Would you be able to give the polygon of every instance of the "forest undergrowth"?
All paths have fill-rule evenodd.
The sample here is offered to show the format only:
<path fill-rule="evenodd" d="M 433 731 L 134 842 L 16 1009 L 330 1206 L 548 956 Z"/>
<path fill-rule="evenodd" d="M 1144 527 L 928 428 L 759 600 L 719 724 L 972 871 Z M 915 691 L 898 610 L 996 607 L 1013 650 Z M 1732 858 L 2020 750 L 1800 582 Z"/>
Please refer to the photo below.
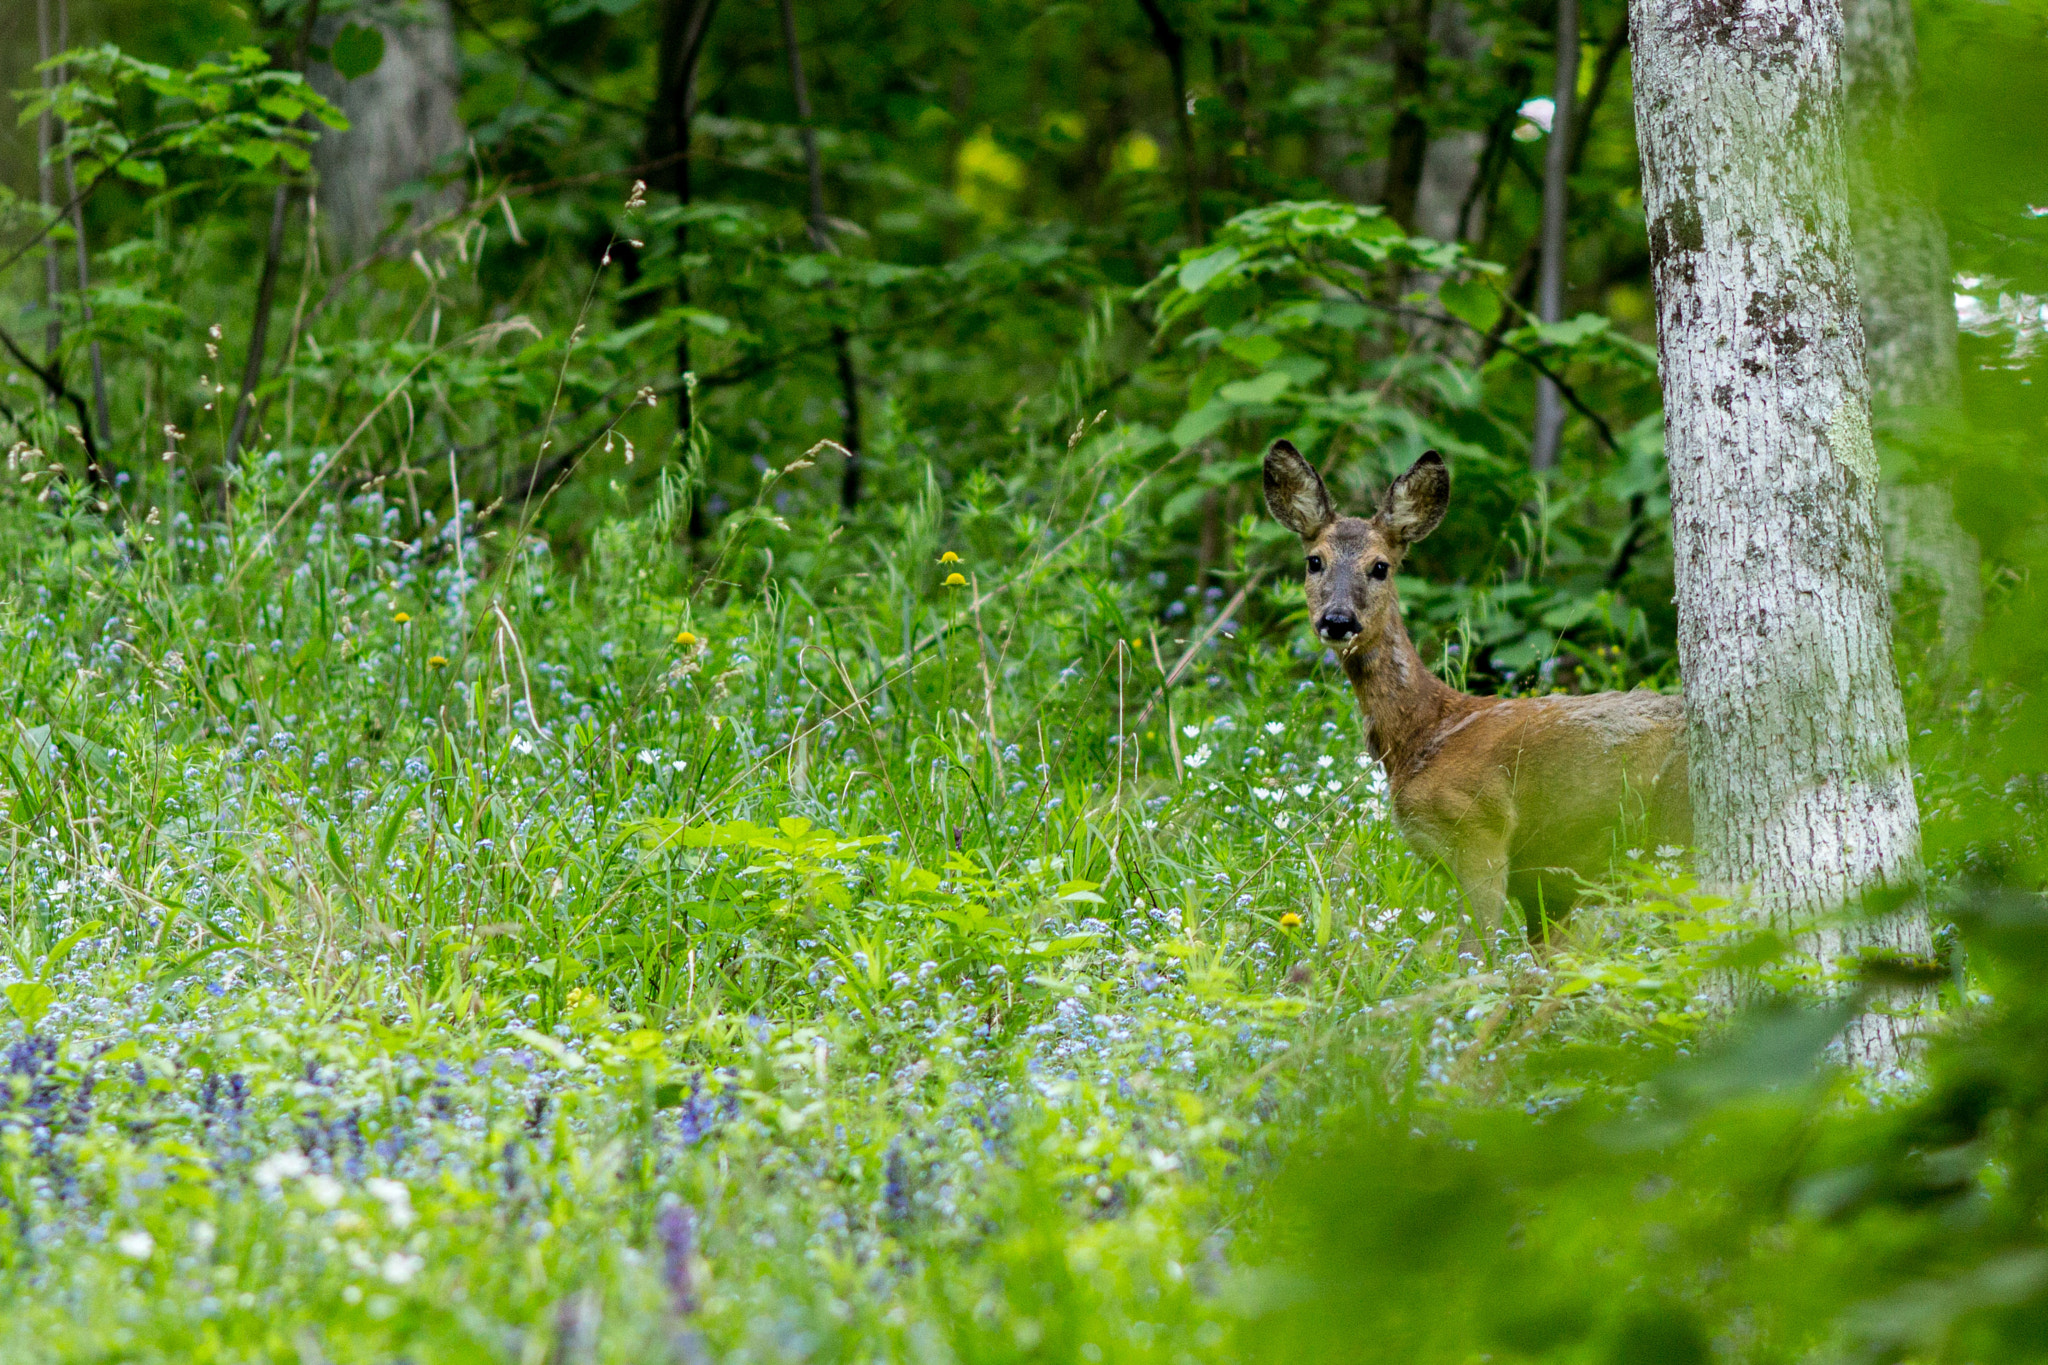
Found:
<path fill-rule="evenodd" d="M 417 513 L 393 482 L 285 514 L 304 472 L 254 461 L 232 498 L 178 481 L 124 522 L 20 448 L 7 495 L 6 694 L 6 1096 L 0 1096 L 0 1351 L 10 1360 L 1220 1359 L 1262 1354 L 1255 1333 L 1302 1295 L 1273 1289 L 1274 1191 L 1300 1155 L 1374 1131 L 1439 1142 L 1473 1118 L 1640 1112 L 1645 1075 L 1688 1054 L 1710 1009 L 1707 967 L 1734 940 L 1727 907 L 1694 894 L 1667 850 L 1641 850 L 1636 883 L 1576 916 L 1547 947 L 1459 959 L 1455 891 L 1400 842 L 1338 671 L 1287 628 L 1259 634 L 1224 616 L 1225 592 L 1123 573 L 1117 545 L 1133 483 L 1106 428 L 1076 437 L 1059 519 L 1024 514 L 988 479 L 949 501 L 933 485 L 853 535 L 774 512 L 774 484 L 699 557 L 680 544 L 676 488 L 603 526 L 583 564 L 562 566 L 522 522 Z M 1804 1103 L 1824 1112 L 1905 1077 L 1834 1080 Z"/>

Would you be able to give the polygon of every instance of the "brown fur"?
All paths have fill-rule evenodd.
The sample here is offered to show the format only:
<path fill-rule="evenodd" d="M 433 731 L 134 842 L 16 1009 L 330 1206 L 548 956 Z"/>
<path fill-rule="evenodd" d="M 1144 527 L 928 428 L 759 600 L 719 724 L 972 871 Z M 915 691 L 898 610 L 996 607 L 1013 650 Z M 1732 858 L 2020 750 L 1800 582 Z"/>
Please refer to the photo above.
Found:
<path fill-rule="evenodd" d="M 1397 826 L 1416 851 L 1441 861 L 1458 881 L 1480 931 L 1490 943 L 1510 896 L 1523 905 L 1531 929 L 1568 912 L 1586 883 L 1606 875 L 1623 848 L 1690 844 L 1691 819 L 1682 698 L 1645 691 L 1500 699 L 1469 696 L 1442 683 L 1423 663 L 1404 627 L 1393 577 L 1409 547 L 1436 527 L 1448 503 L 1449 477 L 1435 451 L 1429 452 L 1395 483 L 1373 518 L 1337 517 L 1319 476 L 1289 443 L 1281 441 L 1265 457 L 1265 483 L 1269 510 L 1303 538 L 1310 626 L 1336 650 L 1359 702 L 1371 754 L 1385 766 Z"/>

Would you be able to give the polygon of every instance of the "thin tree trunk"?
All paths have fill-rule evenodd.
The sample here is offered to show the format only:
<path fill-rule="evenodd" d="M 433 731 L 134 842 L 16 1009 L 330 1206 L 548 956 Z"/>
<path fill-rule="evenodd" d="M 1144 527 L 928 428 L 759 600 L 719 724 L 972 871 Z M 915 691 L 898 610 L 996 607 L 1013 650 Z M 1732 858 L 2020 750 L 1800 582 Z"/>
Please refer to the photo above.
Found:
<path fill-rule="evenodd" d="M 94 317 L 90 299 L 89 254 L 73 158 L 67 153 L 63 159 L 67 198 L 70 204 L 70 217 L 74 235 L 77 280 L 82 320 L 89 332 Z M 98 440 L 103 444 L 109 439 L 110 421 L 101 347 L 96 336 L 89 341 L 89 359 L 93 387 L 95 422 Z M 68 0 L 57 0 L 55 50 L 69 51 Z M 62 67 L 53 74 L 60 81 L 67 75 Z M 60 123 L 56 128 L 60 137 L 68 132 Z"/>
<path fill-rule="evenodd" d="M 1175 125 L 1182 171 L 1188 229 L 1195 244 L 1199 245 L 1206 239 L 1201 206 L 1199 168 L 1188 94 L 1183 37 L 1173 26 L 1157 0 L 1137 0 L 1152 29 L 1155 45 L 1167 61 L 1174 99 Z"/>
<path fill-rule="evenodd" d="M 60 246 L 52 233 L 45 240 L 45 302 L 50 315 L 45 328 L 46 364 L 53 370 L 59 370 L 59 349 L 61 342 L 60 285 Z M 37 118 L 37 137 L 39 205 L 46 223 L 54 209 L 54 120 L 47 104 Z M 39 63 L 46 62 L 53 55 L 51 25 L 50 0 L 38 0 L 37 14 Z M 55 81 L 54 71 L 45 68 L 38 74 L 42 92 L 47 97 Z"/>
<path fill-rule="evenodd" d="M 838 254 L 825 210 L 821 160 L 818 151 L 810 99 L 802 63 L 792 0 L 778 0 L 793 92 L 800 123 L 800 133 L 806 159 L 809 190 L 809 234 L 820 251 Z M 850 512 L 859 504 L 862 476 L 861 416 L 859 401 L 858 377 L 850 347 L 850 338 L 844 327 L 835 322 L 831 333 L 842 397 L 842 445 L 845 451 L 841 505 Z"/>
<path fill-rule="evenodd" d="M 253 404 L 255 390 L 261 378 L 271 311 L 273 306 L 282 253 L 290 192 L 289 181 L 281 181 L 274 189 L 266 248 L 260 276 L 249 344 L 236 410 L 227 442 L 225 457 L 230 466 L 237 456 L 246 432 Z M 321 0 L 308 0 L 294 49 L 291 70 L 303 71 L 314 25 L 317 21 Z M 223 484 L 223 497 L 231 496 L 228 486 Z"/>
<path fill-rule="evenodd" d="M 1916 118 L 1917 48 L 1909 0 L 1844 0 L 1842 67 L 1849 160 L 1848 188 L 1873 408 L 1878 412 L 1959 407 L 1960 385 L 1950 264 L 1945 230 L 1934 207 L 1931 174 Z M 1940 589 L 1941 652 L 1952 661 L 1967 656 L 1983 614 L 1978 546 L 1957 523 L 1950 490 L 1942 483 L 1887 484 L 1879 493 L 1892 582 L 1898 588 L 1909 573 L 1923 574 Z"/>
<path fill-rule="evenodd" d="M 1429 93 L 1428 69 L 1432 0 L 1410 0 L 1410 8 L 1400 15 L 1390 29 L 1392 73 L 1391 99 L 1394 113 L 1389 138 L 1383 201 L 1388 215 L 1406 231 L 1415 233 L 1417 203 L 1428 151 L 1429 127 L 1421 109 Z"/>
<path fill-rule="evenodd" d="M 670 187 L 681 209 L 688 210 L 693 197 L 691 156 L 696 72 L 718 0 L 668 0 L 664 10 L 659 52 L 659 86 L 655 108 L 650 113 L 646 153 L 650 162 L 671 156 Z M 676 351 L 678 436 L 683 457 L 687 459 L 695 422 L 694 397 L 685 378 L 693 372 L 688 317 L 679 326 Z M 690 244 L 687 217 L 679 217 L 673 232 L 677 257 L 676 293 L 678 304 L 686 308 L 692 301 L 686 259 Z M 700 493 L 691 499 L 688 533 L 693 541 L 701 540 L 709 528 Z"/>
<path fill-rule="evenodd" d="M 1689 0 L 1631 0 L 1635 96 L 1665 402 L 1679 622 L 1678 652 L 1686 697 L 1697 860 L 1703 883 L 1724 888 L 1750 886 L 1775 925 L 1799 929 L 1877 884 L 1907 885 L 1918 876 L 1918 823 L 1891 640 L 1876 504 L 1878 483 L 1846 204 L 1839 76 L 1840 0 L 1750 0 L 1736 8 L 1703 11 Z M 1818 952 L 1832 962 L 1869 943 L 1926 952 L 1925 916 L 1916 910 L 1822 934 Z M 1901 1038 L 1890 1019 L 1864 1019 L 1845 1041 L 1856 1059 L 1879 1064 L 1896 1057 Z"/>
<path fill-rule="evenodd" d="M 1557 0 L 1555 51 L 1554 109 L 1546 149 L 1538 291 L 1538 317 L 1541 322 L 1557 322 L 1562 316 L 1568 215 L 1568 181 L 1572 162 L 1574 117 L 1580 39 L 1578 0 Z M 1554 381 L 1539 376 L 1531 466 L 1538 473 L 1552 469 L 1556 464 L 1564 415 L 1562 399 Z"/>

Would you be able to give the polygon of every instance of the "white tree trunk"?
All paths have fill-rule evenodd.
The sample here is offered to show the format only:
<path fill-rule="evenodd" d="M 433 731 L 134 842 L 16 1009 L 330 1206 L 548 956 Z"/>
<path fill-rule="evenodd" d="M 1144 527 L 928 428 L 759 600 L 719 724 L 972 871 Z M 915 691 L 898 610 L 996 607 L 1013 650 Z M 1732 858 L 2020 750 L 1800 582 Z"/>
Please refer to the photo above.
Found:
<path fill-rule="evenodd" d="M 373 247 L 391 222 L 390 194 L 411 183 L 424 180 L 462 150 L 467 136 L 456 109 L 460 70 L 452 19 L 444 0 L 426 0 L 418 5 L 377 4 L 351 13 L 350 21 L 374 23 L 385 35 L 384 57 L 375 71 L 346 82 L 327 63 L 316 63 L 308 74 L 313 86 L 340 106 L 352 124 L 346 133 L 325 132 L 313 149 L 319 177 L 319 202 L 330 231 L 344 257 L 354 257 Z M 416 198 L 411 216 L 416 221 L 461 204 L 461 185 L 454 183 Z M 345 20 L 329 17 L 319 23 L 319 42 L 331 43 Z"/>
<path fill-rule="evenodd" d="M 1956 322 L 1946 232 L 1934 207 L 1930 168 L 1916 120 L 1917 50 L 1910 0 L 1844 0 L 1844 34 L 1841 59 L 1848 161 L 1848 193 L 1869 376 L 1874 409 L 1956 408 L 1960 401 Z M 1910 573 L 1925 576 L 1940 593 L 1941 650 L 1951 661 L 1966 657 L 1983 615 L 1978 545 L 1956 522 L 1951 493 L 1943 483 L 1889 483 L 1879 494 L 1891 584 L 1895 592 Z"/>
<path fill-rule="evenodd" d="M 1631 0 L 1636 114 L 1657 308 L 1671 488 L 1681 670 L 1687 703 L 1697 866 L 1708 885 L 1753 888 L 1759 909 L 1781 928 L 1799 928 L 1878 883 L 1906 884 L 1917 876 L 1918 825 L 1890 627 L 1877 508 L 1878 481 L 1845 193 L 1838 67 L 1840 0 Z M 1821 938 L 1824 961 L 1873 943 L 1926 952 L 1925 918 L 1916 911 Z M 1861 1060 L 1886 1061 L 1897 1054 L 1888 1021 L 1871 1020 L 1846 1041 Z"/>

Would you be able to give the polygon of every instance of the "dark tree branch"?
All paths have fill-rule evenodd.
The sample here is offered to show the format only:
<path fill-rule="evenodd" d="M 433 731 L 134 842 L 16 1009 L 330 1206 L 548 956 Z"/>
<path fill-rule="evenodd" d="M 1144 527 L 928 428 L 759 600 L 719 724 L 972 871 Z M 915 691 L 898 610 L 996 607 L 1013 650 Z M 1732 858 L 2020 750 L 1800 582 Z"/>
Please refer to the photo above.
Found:
<path fill-rule="evenodd" d="M 254 392 L 261 379 L 271 313 L 281 261 L 291 184 L 281 180 L 274 190 L 268 236 L 258 290 L 248 352 L 234 418 L 227 441 L 225 458 L 231 465 L 240 449 L 252 411 Z M 291 70 L 303 72 L 321 0 L 307 0 L 293 53 Z"/>
<path fill-rule="evenodd" d="M 807 165 L 809 196 L 808 233 L 820 252 L 838 254 L 825 210 L 821 161 L 816 140 L 812 109 L 802 62 L 792 0 L 778 0 L 793 93 L 800 122 L 800 132 Z M 835 323 L 831 332 L 841 393 L 842 419 L 842 446 L 846 452 L 842 485 L 842 506 L 849 512 L 858 506 L 861 491 L 862 463 L 861 418 L 858 377 L 845 327 Z"/>
<path fill-rule="evenodd" d="M 84 400 L 67 388 L 60 372 L 54 364 L 47 366 L 37 364 L 4 328 L 0 328 L 0 345 L 41 382 L 54 400 L 71 403 L 79 419 L 78 435 L 87 453 L 87 478 L 95 487 L 104 490 L 109 486 L 109 479 L 100 461 L 98 446 L 92 431 L 89 411 Z"/>
<path fill-rule="evenodd" d="M 1157 0 L 1137 0 L 1151 27 L 1155 45 L 1168 63 L 1173 95 L 1176 133 L 1182 166 L 1188 226 L 1195 244 L 1200 245 L 1205 239 L 1200 196 L 1199 169 L 1187 87 L 1184 39 L 1173 26 Z"/>

